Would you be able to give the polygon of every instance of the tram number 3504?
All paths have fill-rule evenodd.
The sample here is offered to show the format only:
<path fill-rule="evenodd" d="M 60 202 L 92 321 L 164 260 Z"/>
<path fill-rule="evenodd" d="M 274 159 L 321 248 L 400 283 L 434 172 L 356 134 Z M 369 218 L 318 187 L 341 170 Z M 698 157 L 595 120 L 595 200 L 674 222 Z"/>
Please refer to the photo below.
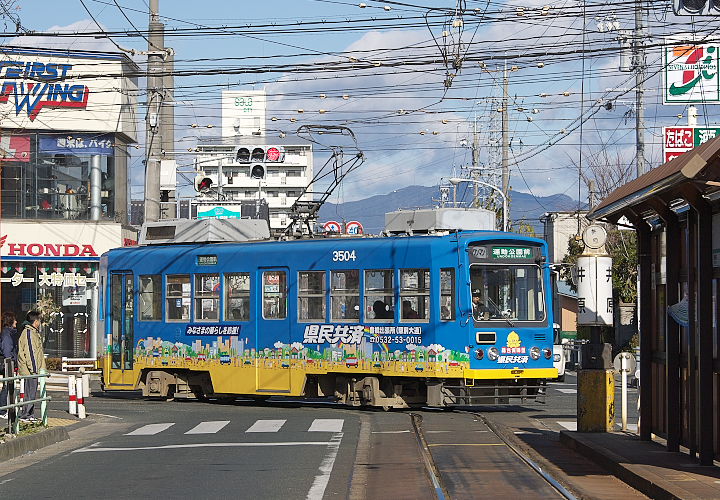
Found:
<path fill-rule="evenodd" d="M 338 251 L 332 251 L 332 258 L 333 262 L 337 262 L 354 261 L 356 260 L 356 254 L 355 250 L 350 251 L 344 250 Z"/>

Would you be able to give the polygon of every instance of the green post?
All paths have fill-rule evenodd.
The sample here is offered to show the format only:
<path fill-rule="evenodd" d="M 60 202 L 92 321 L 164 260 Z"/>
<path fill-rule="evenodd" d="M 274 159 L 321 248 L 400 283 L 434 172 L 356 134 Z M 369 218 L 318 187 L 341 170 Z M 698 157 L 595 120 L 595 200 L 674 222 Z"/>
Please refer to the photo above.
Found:
<path fill-rule="evenodd" d="M 47 408 L 47 401 L 45 400 L 46 394 L 46 376 L 40 376 L 38 381 L 39 387 L 39 392 L 42 399 L 40 406 L 42 422 L 43 426 L 47 427 L 48 423 Z M 40 370 L 40 375 L 46 375 L 47 371 L 44 369 Z"/>

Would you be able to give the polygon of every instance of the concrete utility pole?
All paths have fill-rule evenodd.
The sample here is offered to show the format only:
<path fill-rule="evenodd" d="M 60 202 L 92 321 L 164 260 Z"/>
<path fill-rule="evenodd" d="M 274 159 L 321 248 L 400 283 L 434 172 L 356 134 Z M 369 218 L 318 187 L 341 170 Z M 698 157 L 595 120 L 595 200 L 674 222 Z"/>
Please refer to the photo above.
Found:
<path fill-rule="evenodd" d="M 160 217 L 160 162 L 162 146 L 162 139 L 160 135 L 161 109 L 163 94 L 163 55 L 164 45 L 163 24 L 159 22 L 159 0 L 150 0 L 148 50 L 147 83 L 146 145 L 145 188 L 144 218 L 146 222 L 157 221 Z"/>
<path fill-rule="evenodd" d="M 162 160 L 174 160 L 175 143 L 174 132 L 174 78 L 173 74 L 174 68 L 174 52 L 170 49 L 165 48 L 167 52 L 164 61 L 164 69 L 163 84 L 164 98 L 160 110 L 160 130 L 162 153 Z M 174 204 L 176 200 L 175 188 L 171 190 L 162 190 L 160 196 L 160 202 L 166 202 L 165 209 L 161 210 L 160 214 L 161 218 L 175 218 L 178 216 L 175 212 L 178 208 Z"/>
<path fill-rule="evenodd" d="M 633 38 L 634 42 L 634 64 L 636 76 L 636 177 L 643 175 L 646 171 L 644 129 L 645 131 L 643 97 L 644 99 L 645 61 L 644 38 L 645 37 L 644 16 L 644 4 L 643 0 L 635 0 L 635 30 Z"/>
<path fill-rule="evenodd" d="M 507 62 L 506 60 L 503 75 L 503 89 L 502 112 L 502 191 L 506 199 L 509 193 L 509 163 L 508 159 L 509 151 L 509 113 L 508 109 L 509 99 L 508 90 L 509 82 L 507 66 Z"/>

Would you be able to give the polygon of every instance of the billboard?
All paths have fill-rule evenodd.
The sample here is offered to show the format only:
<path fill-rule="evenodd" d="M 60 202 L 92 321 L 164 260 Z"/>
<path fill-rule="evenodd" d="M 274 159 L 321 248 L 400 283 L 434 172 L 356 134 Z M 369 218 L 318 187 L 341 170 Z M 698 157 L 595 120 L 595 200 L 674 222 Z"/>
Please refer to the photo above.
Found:
<path fill-rule="evenodd" d="M 720 128 L 714 127 L 697 127 L 681 126 L 679 127 L 663 127 L 663 152 L 664 162 L 668 162 L 686 152 L 698 146 L 720 134 Z"/>
<path fill-rule="evenodd" d="M 718 43 L 704 43 L 680 42 L 677 37 L 666 39 L 663 64 L 664 69 L 663 98 L 663 104 L 707 103 L 720 102 L 720 75 L 718 71 L 718 54 L 720 50 Z M 692 39 L 692 35 L 686 35 L 685 40 Z"/>
<path fill-rule="evenodd" d="M 222 137 L 249 136 L 264 136 L 266 125 L 266 110 L 267 102 L 264 90 L 249 90 L 247 91 L 222 91 L 222 126 L 221 133 Z"/>
<path fill-rule="evenodd" d="M 124 134 L 131 143 L 136 141 L 137 76 L 129 74 L 136 72 L 137 68 L 126 56 L 120 54 L 13 48 L 7 47 L 0 58 L 0 128 L 7 129 L 47 130 L 69 130 L 83 132 Z"/>

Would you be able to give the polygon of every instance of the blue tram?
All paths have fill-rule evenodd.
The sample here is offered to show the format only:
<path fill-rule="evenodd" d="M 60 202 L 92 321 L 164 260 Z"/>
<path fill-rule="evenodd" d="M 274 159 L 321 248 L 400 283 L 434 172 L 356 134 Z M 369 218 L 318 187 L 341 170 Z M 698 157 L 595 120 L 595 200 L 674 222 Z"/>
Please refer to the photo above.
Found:
<path fill-rule="evenodd" d="M 142 389 L 145 396 L 170 397 L 296 396 L 331 397 L 344 404 L 402 408 L 419 405 L 441 406 L 503 403 L 514 397 L 536 399 L 545 380 L 558 376 L 553 364 L 553 313 L 546 243 L 542 240 L 494 231 L 464 231 L 443 235 L 335 238 L 227 243 L 163 244 L 111 250 L 101 257 L 100 325 L 105 335 L 106 354 L 101 361 L 105 389 Z"/>

